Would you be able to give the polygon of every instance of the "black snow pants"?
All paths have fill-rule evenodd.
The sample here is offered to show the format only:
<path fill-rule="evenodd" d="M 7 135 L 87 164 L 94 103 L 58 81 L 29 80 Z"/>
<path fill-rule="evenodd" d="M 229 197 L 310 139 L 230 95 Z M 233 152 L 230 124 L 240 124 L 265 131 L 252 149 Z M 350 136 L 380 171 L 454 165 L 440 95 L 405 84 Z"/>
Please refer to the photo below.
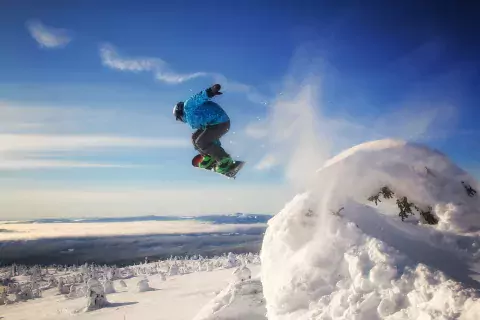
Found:
<path fill-rule="evenodd" d="M 192 134 L 192 142 L 196 150 L 203 155 L 209 155 L 217 161 L 225 157 L 229 157 L 229 155 L 222 147 L 220 142 L 220 138 L 228 132 L 230 128 L 230 121 L 210 126 L 205 129 L 199 129 Z"/>

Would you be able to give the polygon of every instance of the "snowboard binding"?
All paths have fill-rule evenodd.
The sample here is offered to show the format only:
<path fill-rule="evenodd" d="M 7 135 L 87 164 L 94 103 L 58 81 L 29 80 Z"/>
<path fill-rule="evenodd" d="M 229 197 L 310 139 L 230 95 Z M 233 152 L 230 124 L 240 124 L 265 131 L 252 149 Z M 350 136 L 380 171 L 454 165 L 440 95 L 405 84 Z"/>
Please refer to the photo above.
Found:
<path fill-rule="evenodd" d="M 202 154 L 198 154 L 192 158 L 192 165 L 193 167 L 205 170 L 212 171 L 215 173 L 228 177 L 229 179 L 231 178 L 235 179 L 237 174 L 243 167 L 245 163 L 244 161 L 234 161 L 234 163 L 230 170 L 224 173 L 222 173 L 215 171 L 215 163 L 212 163 L 210 166 L 203 168 L 198 165 L 203 161 L 203 156 Z"/>

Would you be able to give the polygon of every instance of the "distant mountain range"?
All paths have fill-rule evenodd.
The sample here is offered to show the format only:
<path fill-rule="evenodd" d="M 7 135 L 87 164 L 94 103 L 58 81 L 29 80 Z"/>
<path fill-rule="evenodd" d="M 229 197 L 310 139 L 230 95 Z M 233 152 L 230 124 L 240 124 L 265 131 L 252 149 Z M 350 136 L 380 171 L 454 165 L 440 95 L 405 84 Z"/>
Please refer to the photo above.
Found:
<path fill-rule="evenodd" d="M 82 219 L 76 218 L 69 219 L 65 218 L 59 218 L 41 219 L 20 221 L 10 222 L 13 223 L 88 223 L 102 223 L 125 222 L 148 221 L 183 221 L 187 220 L 208 222 L 215 224 L 245 224 L 266 223 L 273 215 L 260 214 L 256 214 L 234 213 L 236 214 L 216 215 L 192 216 L 160 216 L 152 215 L 133 217 L 119 217 L 97 218 L 86 218 Z"/>

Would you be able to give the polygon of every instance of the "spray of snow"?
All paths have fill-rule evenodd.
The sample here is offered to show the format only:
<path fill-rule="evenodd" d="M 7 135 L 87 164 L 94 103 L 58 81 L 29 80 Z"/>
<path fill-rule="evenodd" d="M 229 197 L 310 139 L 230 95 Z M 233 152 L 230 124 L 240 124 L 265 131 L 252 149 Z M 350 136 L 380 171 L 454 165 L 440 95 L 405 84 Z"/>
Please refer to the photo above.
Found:
<path fill-rule="evenodd" d="M 453 99 L 446 99 L 437 91 L 434 96 L 427 93 L 411 94 L 404 99 L 384 106 L 387 111 L 367 117 L 349 114 L 343 107 L 362 106 L 366 104 L 364 97 L 358 96 L 358 92 L 342 92 L 342 96 L 333 101 L 329 100 L 343 90 L 335 85 L 338 79 L 343 77 L 329 62 L 321 57 L 313 46 L 305 45 L 296 51 L 276 97 L 268 104 L 266 117 L 255 119 L 245 127 L 245 134 L 256 141 L 259 147 L 257 157 L 257 169 L 266 169 L 275 166 L 284 167 L 286 179 L 294 191 L 301 192 L 312 187 L 315 179 L 312 173 L 327 160 L 340 151 L 364 142 L 393 137 L 410 141 L 423 142 L 443 136 L 452 130 L 457 114 L 454 103 L 444 103 Z M 251 149 L 251 142 L 242 153 L 249 153 Z"/>
<path fill-rule="evenodd" d="M 304 83 L 297 85 L 290 83 L 286 92 L 293 95 L 285 94 L 279 95 L 278 99 L 274 102 L 269 117 L 264 125 L 269 132 L 267 145 L 268 155 L 257 166 L 257 168 L 264 168 L 266 158 L 269 166 L 276 164 L 285 166 L 285 175 L 295 189 L 302 188 L 306 183 L 310 182 L 311 173 L 318 167 L 318 163 L 322 163 L 328 158 L 329 152 L 328 140 L 320 141 L 321 135 L 317 135 L 320 130 L 316 121 L 319 117 L 317 113 L 318 107 L 315 101 L 318 101 L 319 95 L 315 85 L 315 81 L 310 79 Z"/>
<path fill-rule="evenodd" d="M 473 178 L 443 155 L 417 143 L 442 136 L 452 128 L 448 118 L 455 118 L 455 106 L 443 103 L 441 93 L 411 95 L 405 100 L 392 103 L 384 107 L 395 112 L 362 119 L 342 114 L 335 103 L 322 98 L 320 86 L 323 82 L 336 91 L 331 75 L 336 72 L 326 61 L 316 60 L 306 47 L 295 57 L 281 94 L 270 105 L 266 119 L 250 128 L 262 128 L 261 134 L 250 135 L 253 139 L 264 140 L 263 156 L 270 155 L 285 169 L 285 176 L 298 194 L 276 215 L 269 221 L 261 252 L 262 266 L 262 281 L 269 319 L 391 319 L 475 319 L 480 307 L 477 299 L 479 260 L 480 201 L 477 196 L 468 195 L 466 185 L 478 190 L 479 185 Z M 401 222 L 397 200 L 406 199 L 423 212 L 431 210 L 431 216 L 439 222 L 435 225 L 425 225 L 418 212 Z M 377 204 L 367 200 L 386 186 L 395 194 L 392 199 L 383 199 Z M 361 97 L 357 101 L 354 93 L 348 92 L 350 105 L 362 105 Z M 343 149 L 347 150 L 332 158 L 334 154 Z M 326 111 L 321 102 L 330 104 Z"/>

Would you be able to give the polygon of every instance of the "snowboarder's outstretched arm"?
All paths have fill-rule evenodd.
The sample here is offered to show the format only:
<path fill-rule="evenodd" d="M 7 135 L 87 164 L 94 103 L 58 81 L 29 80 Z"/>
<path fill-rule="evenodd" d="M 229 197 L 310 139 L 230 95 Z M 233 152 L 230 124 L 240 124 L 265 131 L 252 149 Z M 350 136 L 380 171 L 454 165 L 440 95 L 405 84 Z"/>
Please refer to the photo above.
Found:
<path fill-rule="evenodd" d="M 192 110 L 196 108 L 212 98 L 217 95 L 220 95 L 224 93 L 220 92 L 221 86 L 220 84 L 216 84 L 194 95 L 185 101 L 185 107 L 190 109 Z"/>

